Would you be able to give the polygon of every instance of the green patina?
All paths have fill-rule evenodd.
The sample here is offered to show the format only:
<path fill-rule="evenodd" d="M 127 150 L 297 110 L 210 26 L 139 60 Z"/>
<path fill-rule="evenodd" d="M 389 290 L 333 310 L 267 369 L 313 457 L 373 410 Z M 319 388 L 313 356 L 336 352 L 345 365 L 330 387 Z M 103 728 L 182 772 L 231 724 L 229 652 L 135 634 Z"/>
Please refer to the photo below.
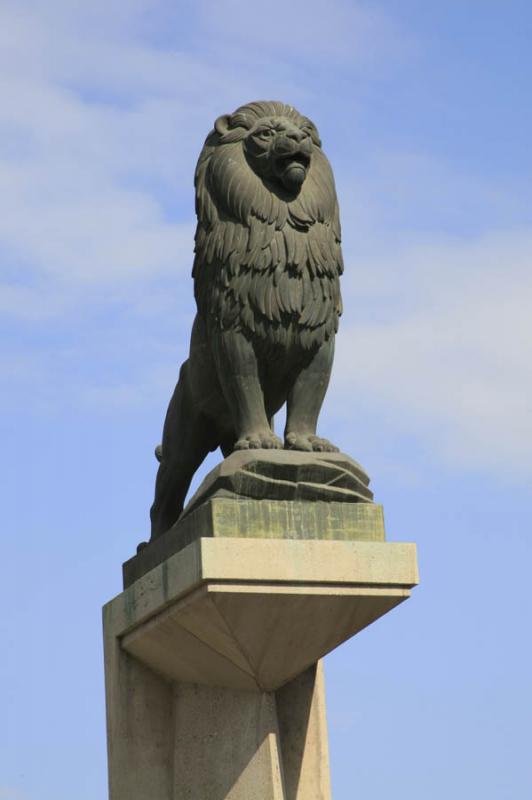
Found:
<path fill-rule="evenodd" d="M 381 505 L 370 503 L 356 503 L 315 502 L 276 500 L 254 500 L 214 497 L 183 518 L 174 528 L 182 547 L 200 537 L 259 538 L 318 540 L 344 540 L 385 541 L 383 509 Z"/>

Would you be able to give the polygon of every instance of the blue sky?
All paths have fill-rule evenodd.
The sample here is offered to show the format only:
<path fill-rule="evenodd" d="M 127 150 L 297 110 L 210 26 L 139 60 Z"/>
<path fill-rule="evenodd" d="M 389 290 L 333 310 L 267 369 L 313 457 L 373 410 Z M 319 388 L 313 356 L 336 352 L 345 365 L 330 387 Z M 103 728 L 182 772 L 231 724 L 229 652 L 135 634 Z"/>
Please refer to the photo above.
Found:
<path fill-rule="evenodd" d="M 2 528 L 1 635 L 6 655 L 0 662 L 0 800 L 93 800 L 107 795 L 100 606 L 120 591 L 120 566 L 146 534 L 156 465 L 152 454 L 179 366 L 186 354 L 194 310 L 190 274 L 194 225 L 192 175 L 199 149 L 216 116 L 252 99 L 279 99 L 293 104 L 316 121 L 337 178 L 344 237 L 344 303 L 334 374 L 320 429 L 369 470 L 377 500 L 384 504 L 389 539 L 418 542 L 422 582 L 412 599 L 330 656 L 326 663 L 334 799 L 447 800 L 448 796 L 512 800 L 530 797 L 531 672 L 529 566 L 531 557 L 532 319 L 531 6 L 527 2 L 387 0 L 374 3 L 302 0 L 254 5 L 237 0 L 207 1 L 3 0 L 0 4 L 0 384 L 2 460 Z"/>

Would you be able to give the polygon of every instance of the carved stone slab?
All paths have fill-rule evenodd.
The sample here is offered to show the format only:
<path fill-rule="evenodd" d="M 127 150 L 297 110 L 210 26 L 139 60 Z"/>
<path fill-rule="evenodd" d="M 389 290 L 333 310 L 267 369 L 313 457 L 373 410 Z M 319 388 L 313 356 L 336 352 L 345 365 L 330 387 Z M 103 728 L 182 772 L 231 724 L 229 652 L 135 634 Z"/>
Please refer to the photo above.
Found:
<path fill-rule="evenodd" d="M 373 494 L 369 488 L 369 478 L 359 464 L 343 453 L 318 453 L 284 450 L 241 450 L 233 453 L 209 473 L 185 508 L 181 519 L 210 497 L 244 497 L 257 500 L 295 500 L 355 503 L 373 501 Z"/>

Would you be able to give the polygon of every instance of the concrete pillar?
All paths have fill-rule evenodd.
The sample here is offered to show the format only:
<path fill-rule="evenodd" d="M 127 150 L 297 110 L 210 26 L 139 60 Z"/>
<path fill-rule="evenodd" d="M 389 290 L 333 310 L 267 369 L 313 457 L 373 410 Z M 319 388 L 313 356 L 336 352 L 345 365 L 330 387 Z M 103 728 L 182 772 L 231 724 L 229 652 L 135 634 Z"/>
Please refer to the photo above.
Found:
<path fill-rule="evenodd" d="M 110 800 L 330 800 L 329 768 L 322 656 L 408 597 L 418 578 L 414 545 L 394 543 L 203 538 L 192 543 L 143 576 L 104 607 L 104 633 Z"/>
<path fill-rule="evenodd" d="M 323 675 L 321 661 L 275 692 L 259 692 L 168 681 L 125 652 L 110 626 L 113 620 L 107 619 L 105 642 L 110 800 L 272 800 L 330 800 L 329 770 Z"/>

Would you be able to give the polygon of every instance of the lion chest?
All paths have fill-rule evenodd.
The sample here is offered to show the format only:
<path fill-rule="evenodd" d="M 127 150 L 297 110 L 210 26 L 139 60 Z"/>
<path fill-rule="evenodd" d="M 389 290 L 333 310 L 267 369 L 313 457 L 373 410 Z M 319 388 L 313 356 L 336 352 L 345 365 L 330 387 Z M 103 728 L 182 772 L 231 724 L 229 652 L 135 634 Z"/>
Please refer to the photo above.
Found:
<path fill-rule="evenodd" d="M 230 263 L 214 263 L 201 270 L 201 283 L 196 280 L 196 294 L 199 311 L 207 317 L 211 324 L 222 330 L 232 329 L 241 331 L 249 338 L 278 352 L 283 349 L 313 348 L 336 333 L 341 306 L 339 280 L 336 270 L 314 270 L 306 263 L 299 265 L 291 265 L 278 261 L 261 268 L 246 259 L 235 265 L 234 260 Z"/>

